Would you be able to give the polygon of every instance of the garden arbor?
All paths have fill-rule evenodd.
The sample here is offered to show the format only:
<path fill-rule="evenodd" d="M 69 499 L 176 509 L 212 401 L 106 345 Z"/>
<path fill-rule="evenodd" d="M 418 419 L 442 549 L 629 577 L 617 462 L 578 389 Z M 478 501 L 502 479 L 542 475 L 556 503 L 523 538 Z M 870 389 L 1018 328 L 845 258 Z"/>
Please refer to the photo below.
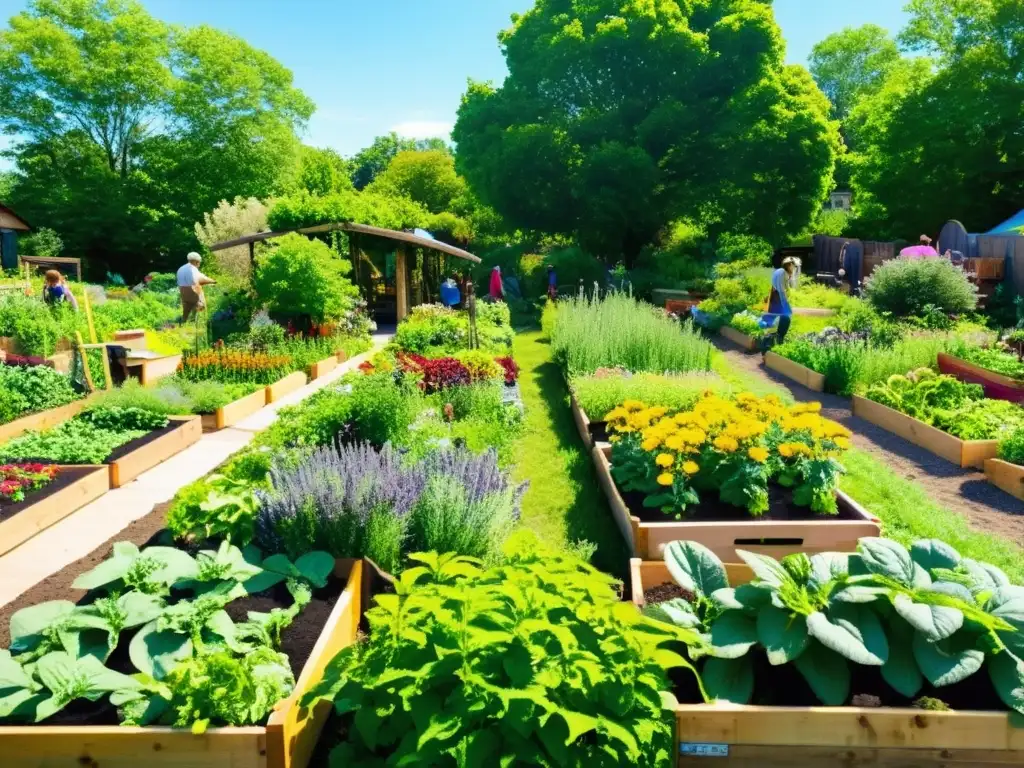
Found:
<path fill-rule="evenodd" d="M 408 313 L 411 306 L 426 302 L 436 295 L 447 266 L 445 262 L 449 256 L 474 264 L 480 263 L 479 257 L 459 248 L 435 239 L 423 230 L 409 231 L 392 230 L 353 222 L 337 222 L 285 231 L 257 233 L 212 245 L 209 250 L 216 251 L 248 244 L 251 259 L 255 260 L 255 245 L 293 232 L 305 235 L 322 235 L 334 232 L 345 232 L 348 237 L 350 258 L 355 272 L 355 281 L 363 291 L 372 310 L 382 311 L 382 307 L 388 305 L 393 295 L 395 321 L 401 321 Z"/>

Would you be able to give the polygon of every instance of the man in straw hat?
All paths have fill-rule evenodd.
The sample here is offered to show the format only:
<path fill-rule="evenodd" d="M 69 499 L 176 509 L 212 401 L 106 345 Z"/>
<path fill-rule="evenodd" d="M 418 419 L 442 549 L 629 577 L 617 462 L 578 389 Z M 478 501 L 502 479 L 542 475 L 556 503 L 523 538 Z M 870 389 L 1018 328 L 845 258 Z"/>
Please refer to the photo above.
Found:
<path fill-rule="evenodd" d="M 216 284 L 214 280 L 204 275 L 199 269 L 202 259 L 198 253 L 190 252 L 187 256 L 187 263 L 180 268 L 176 274 L 182 306 L 182 323 L 186 323 L 191 315 L 205 308 L 205 298 L 202 286 Z"/>

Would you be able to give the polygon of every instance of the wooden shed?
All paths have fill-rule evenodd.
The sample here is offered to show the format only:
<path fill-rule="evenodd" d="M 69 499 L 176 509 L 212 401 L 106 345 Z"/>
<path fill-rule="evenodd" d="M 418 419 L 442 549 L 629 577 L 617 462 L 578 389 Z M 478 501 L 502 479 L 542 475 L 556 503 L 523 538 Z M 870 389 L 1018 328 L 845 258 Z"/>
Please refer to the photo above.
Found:
<path fill-rule="evenodd" d="M 0 203 L 0 267 L 7 269 L 16 269 L 18 265 L 17 254 L 17 233 L 30 231 L 30 226 L 9 208 Z"/>

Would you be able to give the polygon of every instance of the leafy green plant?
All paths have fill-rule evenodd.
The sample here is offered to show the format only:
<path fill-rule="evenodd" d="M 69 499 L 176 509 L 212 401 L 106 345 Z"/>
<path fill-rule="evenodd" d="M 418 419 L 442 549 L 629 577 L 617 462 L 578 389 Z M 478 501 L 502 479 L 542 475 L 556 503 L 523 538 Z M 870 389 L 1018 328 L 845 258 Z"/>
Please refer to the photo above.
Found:
<path fill-rule="evenodd" d="M 979 366 L 995 373 L 1018 380 L 1024 380 L 1024 363 L 1013 353 L 994 348 L 986 348 L 963 343 L 961 343 L 950 349 L 950 353 L 956 357 Z"/>
<path fill-rule="evenodd" d="M 99 429 L 115 432 L 147 432 L 164 428 L 169 424 L 168 420 L 164 415 L 140 408 L 134 407 L 124 407 L 109 405 L 102 405 L 90 408 L 81 414 L 79 419 Z"/>
<path fill-rule="evenodd" d="M 75 418 L 47 431 L 37 433 L 30 431 L 0 447 L 0 462 L 20 462 L 33 460 L 63 464 L 102 464 L 116 448 L 146 434 L 149 430 L 112 430 L 99 428 L 85 419 Z"/>
<path fill-rule="evenodd" d="M 822 703 L 836 706 L 845 704 L 850 696 L 851 664 L 879 667 L 882 679 L 902 697 L 916 698 L 926 681 L 935 688 L 959 683 L 985 667 L 999 696 L 1007 707 L 1024 712 L 1020 690 L 1024 683 L 1024 588 L 1012 586 L 1004 573 L 994 566 L 961 557 L 953 548 L 938 540 L 917 541 L 909 551 L 892 540 L 866 537 L 859 542 L 856 554 L 791 555 L 778 561 L 766 556 L 737 550 L 754 575 L 752 582 L 730 590 L 720 562 L 710 551 L 691 542 L 669 544 L 665 557 L 674 579 L 694 597 L 688 610 L 674 607 L 650 611 L 659 618 L 688 627 L 710 597 L 715 610 L 704 623 L 708 658 L 702 669 L 703 682 L 709 696 L 739 704 L 749 701 L 757 688 L 751 649 L 763 650 L 772 666 L 792 663 Z"/>
<path fill-rule="evenodd" d="M 360 765 L 413 760 L 442 765 L 507 764 L 565 766 L 586 763 L 659 765 L 670 761 L 673 750 L 670 706 L 674 706 L 664 668 L 690 666 L 682 657 L 662 645 L 681 638 L 699 646 L 697 634 L 653 622 L 618 600 L 612 579 L 568 557 L 515 556 L 505 564 L 484 571 L 474 559 L 429 553 L 412 557 L 418 565 L 402 573 L 394 595 L 380 595 L 366 616 L 371 628 L 369 638 L 343 650 L 328 666 L 322 681 L 302 698 L 303 707 L 323 698 L 333 701 L 341 719 L 342 742 L 331 755 L 334 763 Z M 446 648 L 440 657 L 433 649 Z"/>
<path fill-rule="evenodd" d="M 103 588 L 111 592 L 132 589 L 146 594 L 161 595 L 169 594 L 170 586 L 179 581 L 193 579 L 198 576 L 198 566 L 194 559 L 185 552 L 171 547 L 151 547 L 141 550 L 131 542 L 116 542 L 113 546 L 113 555 L 94 568 L 78 576 L 71 586 L 76 589 L 94 590 Z"/>
<path fill-rule="evenodd" d="M 896 258 L 882 263 L 865 282 L 865 296 L 880 311 L 889 312 L 898 317 L 924 314 L 929 305 L 949 315 L 957 315 L 973 310 L 977 304 L 977 288 L 968 279 L 964 271 L 945 259 L 912 259 Z"/>
<path fill-rule="evenodd" d="M 672 410 L 685 410 L 693 406 L 704 391 L 727 394 L 731 387 L 716 373 L 690 373 L 678 375 L 643 373 L 630 375 L 626 372 L 598 371 L 596 375 L 578 377 L 571 380 L 571 387 L 578 403 L 592 421 L 602 421 L 605 415 L 622 403 L 628 400 L 656 403 Z"/>
<path fill-rule="evenodd" d="M 26 414 L 58 407 L 78 399 L 79 395 L 74 390 L 68 377 L 47 366 L 33 366 L 25 367 L 0 364 L 0 390 L 5 394 L 0 400 L 0 423 L 6 423 Z"/>
<path fill-rule="evenodd" d="M 212 538 L 225 537 L 236 544 L 245 545 L 251 541 L 254 518 L 258 508 L 255 489 L 247 479 L 238 480 L 222 474 L 214 474 L 197 486 L 191 486 L 181 492 L 168 512 L 167 521 L 168 530 L 179 540 L 188 540 L 201 543 Z"/>
<path fill-rule="evenodd" d="M 655 373 L 701 371 L 710 370 L 711 346 L 691 324 L 685 325 L 681 331 L 678 322 L 670 319 L 664 313 L 623 294 L 613 294 L 602 300 L 575 298 L 559 303 L 550 334 L 553 355 L 570 376 L 588 375 L 600 368 L 620 366 L 634 372 L 646 371 Z"/>
<path fill-rule="evenodd" d="M 1024 426 L 1016 429 L 1006 437 L 1000 441 L 998 449 L 998 457 L 1003 460 L 1017 465 L 1024 466 Z"/>
<path fill-rule="evenodd" d="M 761 327 L 758 317 L 751 312 L 746 311 L 735 314 L 729 321 L 728 325 L 741 333 L 756 339 L 760 339 L 764 337 L 765 333 L 765 329 Z"/>

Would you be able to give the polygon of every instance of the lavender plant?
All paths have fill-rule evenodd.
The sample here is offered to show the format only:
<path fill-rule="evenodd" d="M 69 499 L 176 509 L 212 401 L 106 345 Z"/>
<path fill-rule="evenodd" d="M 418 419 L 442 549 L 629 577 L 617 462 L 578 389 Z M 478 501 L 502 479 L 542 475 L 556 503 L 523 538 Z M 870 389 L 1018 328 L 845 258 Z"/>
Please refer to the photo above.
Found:
<path fill-rule="evenodd" d="M 255 523 L 256 540 L 264 549 L 296 555 L 314 549 L 326 550 L 336 557 L 370 557 L 387 570 L 398 570 L 403 553 L 434 545 L 460 553 L 483 557 L 494 554 L 503 543 L 513 523 L 518 519 L 520 502 L 525 486 L 514 486 L 499 468 L 496 453 L 475 454 L 462 447 L 434 452 L 410 464 L 389 444 L 378 450 L 364 443 L 320 448 L 296 466 L 275 465 L 271 472 L 271 488 L 258 494 L 259 508 Z"/>

